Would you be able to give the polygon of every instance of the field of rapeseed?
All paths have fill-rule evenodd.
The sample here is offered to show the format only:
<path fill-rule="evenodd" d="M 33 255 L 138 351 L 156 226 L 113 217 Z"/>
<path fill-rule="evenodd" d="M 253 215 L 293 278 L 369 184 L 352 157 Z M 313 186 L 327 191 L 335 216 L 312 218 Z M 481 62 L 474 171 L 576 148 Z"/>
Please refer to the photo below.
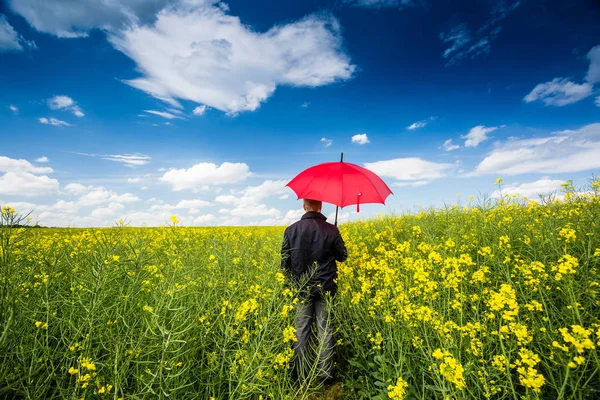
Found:
<path fill-rule="evenodd" d="M 300 301 L 279 270 L 282 228 L 179 228 L 176 218 L 163 228 L 129 228 L 122 224 L 110 229 L 34 229 L 11 227 L 22 219 L 9 207 L 3 208 L 0 230 L 0 397 L 38 399 L 128 399 L 151 398 L 199 399 L 307 399 L 334 398 L 313 380 L 300 384 L 290 379 L 291 344 L 294 340 L 294 306 Z M 600 180 L 585 194 L 578 194 L 566 183 L 563 200 L 542 204 L 506 197 L 490 202 L 459 204 L 441 210 L 346 224 L 340 227 L 350 254 L 348 262 L 339 265 L 339 292 L 333 303 L 341 383 L 336 398 L 414 399 L 600 399 Z"/>

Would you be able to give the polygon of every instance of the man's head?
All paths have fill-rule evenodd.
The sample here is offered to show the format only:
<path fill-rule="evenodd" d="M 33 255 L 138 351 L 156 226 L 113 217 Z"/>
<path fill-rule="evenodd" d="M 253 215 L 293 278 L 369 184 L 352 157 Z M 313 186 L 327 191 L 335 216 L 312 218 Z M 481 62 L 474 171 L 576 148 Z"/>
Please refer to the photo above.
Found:
<path fill-rule="evenodd" d="M 306 213 L 311 211 L 316 212 L 321 212 L 322 208 L 322 202 L 317 200 L 308 199 L 304 199 L 303 202 L 303 207 Z"/>

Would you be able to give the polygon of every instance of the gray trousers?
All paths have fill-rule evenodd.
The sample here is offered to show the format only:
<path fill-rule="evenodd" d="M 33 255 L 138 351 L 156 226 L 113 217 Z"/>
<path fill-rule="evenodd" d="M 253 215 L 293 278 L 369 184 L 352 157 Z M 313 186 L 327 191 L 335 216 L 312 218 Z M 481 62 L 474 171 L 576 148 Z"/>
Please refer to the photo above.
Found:
<path fill-rule="evenodd" d="M 316 374 L 317 378 L 322 379 L 332 378 L 334 374 L 334 338 L 333 319 L 330 311 L 327 306 L 326 300 L 319 296 L 311 296 L 302 304 L 298 304 L 298 311 L 295 325 L 297 342 L 294 343 L 295 361 L 295 368 L 298 377 L 303 380 L 309 376 L 313 367 L 309 355 L 309 343 L 314 326 L 316 321 L 316 342 L 317 367 Z"/>

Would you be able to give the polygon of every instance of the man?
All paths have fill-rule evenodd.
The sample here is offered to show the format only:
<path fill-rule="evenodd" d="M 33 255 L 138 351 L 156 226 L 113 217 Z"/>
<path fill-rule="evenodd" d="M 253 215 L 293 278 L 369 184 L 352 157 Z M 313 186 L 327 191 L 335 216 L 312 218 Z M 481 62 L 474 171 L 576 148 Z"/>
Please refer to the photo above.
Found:
<path fill-rule="evenodd" d="M 299 309 L 295 327 L 297 340 L 294 345 L 295 359 L 295 373 L 301 379 L 305 378 L 309 370 L 307 352 L 311 330 L 315 321 L 318 333 L 318 347 L 317 378 L 331 381 L 334 377 L 334 367 L 333 363 L 334 347 L 333 329 L 331 314 L 327 307 L 326 298 L 335 296 L 337 271 L 336 260 L 342 262 L 347 259 L 347 249 L 337 227 L 326 222 L 326 218 L 321 212 L 323 202 L 308 199 L 304 199 L 303 207 L 305 212 L 300 221 L 293 224 L 285 230 L 282 247 L 282 265 L 288 278 L 300 287 L 304 303 L 298 305 Z"/>

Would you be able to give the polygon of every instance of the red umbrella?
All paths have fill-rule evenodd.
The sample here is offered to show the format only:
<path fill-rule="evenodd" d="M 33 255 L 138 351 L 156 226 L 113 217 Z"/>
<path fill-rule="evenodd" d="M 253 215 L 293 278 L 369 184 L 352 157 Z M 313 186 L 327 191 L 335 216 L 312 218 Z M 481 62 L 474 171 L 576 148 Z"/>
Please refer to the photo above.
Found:
<path fill-rule="evenodd" d="M 371 171 L 355 164 L 343 162 L 343 152 L 342 161 L 318 164 L 303 171 L 290 181 L 286 186 L 290 187 L 299 198 L 318 200 L 334 204 L 339 207 L 357 204 L 357 213 L 360 209 L 360 204 L 373 203 L 385 204 L 386 199 L 392 192 L 382 179 Z M 338 209 L 336 206 L 336 225 Z"/>

